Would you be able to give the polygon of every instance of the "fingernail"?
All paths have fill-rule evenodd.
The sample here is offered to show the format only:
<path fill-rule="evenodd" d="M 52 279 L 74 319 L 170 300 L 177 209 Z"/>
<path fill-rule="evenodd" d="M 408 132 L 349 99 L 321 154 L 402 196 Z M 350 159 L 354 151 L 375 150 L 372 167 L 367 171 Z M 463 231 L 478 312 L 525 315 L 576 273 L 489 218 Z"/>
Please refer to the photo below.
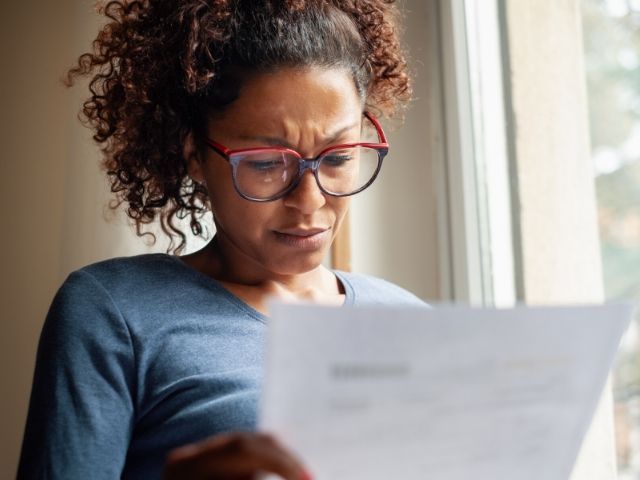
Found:
<path fill-rule="evenodd" d="M 307 471 L 303 471 L 301 478 L 301 480 L 313 480 L 313 478 L 311 474 Z"/>

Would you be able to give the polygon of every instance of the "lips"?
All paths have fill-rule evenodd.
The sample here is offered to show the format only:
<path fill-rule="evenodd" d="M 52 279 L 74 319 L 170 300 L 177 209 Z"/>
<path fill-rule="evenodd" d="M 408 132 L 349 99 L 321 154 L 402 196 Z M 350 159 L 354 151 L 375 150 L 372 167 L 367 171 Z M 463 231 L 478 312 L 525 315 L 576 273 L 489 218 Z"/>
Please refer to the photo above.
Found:
<path fill-rule="evenodd" d="M 274 231 L 275 236 L 278 241 L 283 244 L 294 248 L 311 250 L 321 248 L 330 238 L 330 228 L 317 227 L 296 227 L 292 228 L 286 228 Z"/>
<path fill-rule="evenodd" d="M 330 229 L 324 228 L 319 227 L 317 228 L 295 228 L 281 229 L 276 231 L 276 233 L 280 233 L 282 234 L 303 237 L 307 237 L 319 234 Z"/>

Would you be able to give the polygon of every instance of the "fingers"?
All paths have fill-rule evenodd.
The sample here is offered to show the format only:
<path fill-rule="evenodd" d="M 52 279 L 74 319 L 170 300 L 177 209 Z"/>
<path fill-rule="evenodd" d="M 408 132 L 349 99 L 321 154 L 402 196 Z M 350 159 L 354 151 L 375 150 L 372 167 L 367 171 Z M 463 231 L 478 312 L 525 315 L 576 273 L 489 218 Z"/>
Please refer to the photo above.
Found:
<path fill-rule="evenodd" d="M 172 451 L 168 459 L 165 474 L 165 480 L 182 479 L 186 478 L 193 479 L 215 478 L 220 480 L 250 478 L 257 473 L 271 473 L 276 474 L 286 480 L 312 480 L 300 461 L 286 449 L 271 435 L 262 433 L 231 433 L 216 436 L 202 442 L 185 446 Z"/>

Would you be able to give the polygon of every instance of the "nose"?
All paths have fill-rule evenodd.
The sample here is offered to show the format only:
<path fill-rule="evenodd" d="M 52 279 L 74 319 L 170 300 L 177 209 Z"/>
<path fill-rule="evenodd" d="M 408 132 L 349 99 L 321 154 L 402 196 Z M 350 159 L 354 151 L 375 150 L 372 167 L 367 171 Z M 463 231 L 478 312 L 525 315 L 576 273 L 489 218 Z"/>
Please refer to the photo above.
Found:
<path fill-rule="evenodd" d="M 325 196 L 318 186 L 316 179 L 311 170 L 307 170 L 303 175 L 295 189 L 284 197 L 284 202 L 285 206 L 294 208 L 305 214 L 311 214 L 323 206 L 326 202 Z"/>

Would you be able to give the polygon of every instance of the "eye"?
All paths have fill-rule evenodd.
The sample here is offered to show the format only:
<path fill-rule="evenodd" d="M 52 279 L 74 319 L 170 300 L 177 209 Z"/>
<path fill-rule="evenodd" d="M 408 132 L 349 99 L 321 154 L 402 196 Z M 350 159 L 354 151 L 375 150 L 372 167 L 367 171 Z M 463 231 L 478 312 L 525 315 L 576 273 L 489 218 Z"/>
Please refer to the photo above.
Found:
<path fill-rule="evenodd" d="M 245 160 L 246 166 L 252 170 L 260 172 L 267 172 L 282 168 L 284 166 L 282 161 L 274 160 Z"/>
<path fill-rule="evenodd" d="M 351 161 L 355 158 L 354 155 L 345 152 L 343 153 L 334 153 L 327 155 L 322 158 L 322 163 L 327 166 L 338 167 L 344 166 L 347 162 Z"/>

